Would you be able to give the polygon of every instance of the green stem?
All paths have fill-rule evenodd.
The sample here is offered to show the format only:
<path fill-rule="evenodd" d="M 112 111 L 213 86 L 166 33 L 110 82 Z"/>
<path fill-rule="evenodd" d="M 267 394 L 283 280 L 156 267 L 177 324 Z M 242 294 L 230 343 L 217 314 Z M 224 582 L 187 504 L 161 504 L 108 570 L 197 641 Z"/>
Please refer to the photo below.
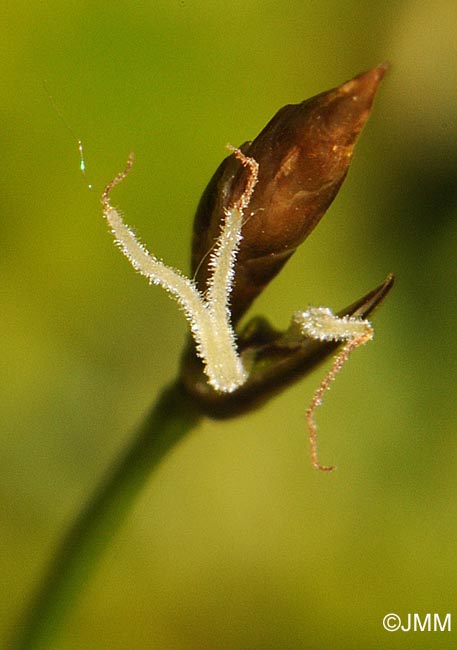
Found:
<path fill-rule="evenodd" d="M 177 382 L 165 390 L 132 442 L 112 469 L 101 483 L 78 516 L 58 548 L 48 571 L 39 587 L 31 605 L 17 629 L 15 637 L 10 648 L 14 650 L 42 650 L 51 646 L 63 624 L 68 613 L 89 581 L 110 541 L 125 521 L 139 493 L 155 469 L 167 454 L 199 420 L 201 413 Z"/>

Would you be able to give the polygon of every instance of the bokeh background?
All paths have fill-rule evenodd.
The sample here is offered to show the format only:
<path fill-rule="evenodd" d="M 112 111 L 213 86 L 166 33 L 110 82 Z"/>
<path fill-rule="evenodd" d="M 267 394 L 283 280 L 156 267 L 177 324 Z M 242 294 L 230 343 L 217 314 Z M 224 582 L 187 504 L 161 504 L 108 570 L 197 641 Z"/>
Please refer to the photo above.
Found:
<path fill-rule="evenodd" d="M 387 612 L 452 615 L 457 626 L 457 549 L 456 322 L 457 4 L 452 0 L 310 1 L 200 0 L 24 2 L 7 0 L 1 4 L 0 91 L 2 172 L 0 176 L 1 295 L 0 562 L 0 639 L 6 639 L 64 531 L 132 434 L 162 386 L 175 376 L 187 325 L 170 299 L 135 274 L 113 245 L 101 215 L 99 197 L 102 187 L 123 166 L 129 150 L 136 152 L 135 170 L 114 198 L 148 246 L 169 263 L 187 271 L 193 212 L 200 194 L 230 142 L 236 145 L 256 135 L 278 108 L 330 88 L 385 59 L 392 64 L 360 142 L 349 177 L 326 218 L 252 309 L 284 327 L 293 311 L 310 303 L 342 308 L 395 272 L 398 284 L 376 317 L 376 340 L 353 355 L 319 413 L 321 460 L 339 465 L 334 475 L 317 474 L 310 466 L 304 412 L 325 369 L 321 368 L 256 413 L 225 423 L 205 422 L 178 446 L 151 479 L 67 623 L 55 647 L 64 650 L 275 650 L 455 647 L 455 633 L 387 633 L 380 622 Z M 86 178 L 79 171 L 78 138 L 84 143 Z"/>

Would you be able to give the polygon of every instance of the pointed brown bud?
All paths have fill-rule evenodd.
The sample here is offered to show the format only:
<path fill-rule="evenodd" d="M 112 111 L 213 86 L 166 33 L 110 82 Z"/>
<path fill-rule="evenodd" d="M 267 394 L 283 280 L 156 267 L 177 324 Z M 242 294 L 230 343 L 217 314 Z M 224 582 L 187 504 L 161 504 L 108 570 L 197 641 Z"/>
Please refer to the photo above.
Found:
<path fill-rule="evenodd" d="M 332 202 L 347 173 L 356 140 L 369 115 L 374 96 L 386 69 L 386 65 L 380 65 L 332 90 L 318 95 L 299 104 L 283 106 L 252 143 L 247 142 L 240 149 L 259 163 L 259 179 L 250 203 L 248 207 L 235 269 L 235 281 L 231 298 L 232 319 L 235 323 L 243 314 L 255 298 L 278 272 L 319 221 Z M 225 208 L 230 207 L 239 198 L 246 184 L 247 172 L 232 154 L 222 162 L 206 189 L 197 210 L 194 229 L 192 256 L 192 271 L 197 274 L 197 281 L 201 290 L 205 291 L 208 274 L 207 255 L 219 234 Z"/>

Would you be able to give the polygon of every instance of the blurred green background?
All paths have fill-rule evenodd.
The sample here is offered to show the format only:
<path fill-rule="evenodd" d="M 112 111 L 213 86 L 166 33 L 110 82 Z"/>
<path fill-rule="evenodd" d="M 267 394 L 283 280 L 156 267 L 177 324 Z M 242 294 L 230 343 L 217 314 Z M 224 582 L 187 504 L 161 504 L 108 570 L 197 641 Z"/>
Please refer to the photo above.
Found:
<path fill-rule="evenodd" d="M 456 350 L 454 332 L 456 318 L 457 6 L 453 0 L 309 1 L 204 0 L 7 2 L 1 4 L 0 90 L 2 173 L 0 177 L 1 294 L 0 567 L 3 597 L 0 602 L 0 638 L 5 640 L 64 531 L 121 449 L 163 385 L 174 378 L 187 325 L 167 296 L 136 275 L 113 245 L 101 215 L 99 197 L 102 186 L 122 168 L 129 150 L 136 153 L 135 169 L 113 200 L 150 248 L 169 263 L 187 271 L 193 212 L 203 187 L 226 152 L 225 143 L 238 144 L 256 135 L 278 108 L 330 88 L 387 58 L 392 63 L 343 189 L 322 223 L 251 310 L 285 327 L 292 312 L 310 303 L 342 308 L 376 285 L 391 271 L 398 277 L 395 289 L 375 318 L 376 341 L 355 353 L 318 413 L 321 460 L 339 465 L 334 475 L 319 474 L 310 467 L 304 409 L 324 372 L 323 367 L 254 414 L 223 423 L 205 422 L 174 450 L 148 484 L 121 533 L 115 539 L 55 647 L 64 650 L 275 650 L 455 647 L 455 633 L 385 632 L 381 620 L 387 612 L 453 614 L 457 626 L 457 527 Z M 87 178 L 79 171 L 78 138 L 85 147 Z"/>

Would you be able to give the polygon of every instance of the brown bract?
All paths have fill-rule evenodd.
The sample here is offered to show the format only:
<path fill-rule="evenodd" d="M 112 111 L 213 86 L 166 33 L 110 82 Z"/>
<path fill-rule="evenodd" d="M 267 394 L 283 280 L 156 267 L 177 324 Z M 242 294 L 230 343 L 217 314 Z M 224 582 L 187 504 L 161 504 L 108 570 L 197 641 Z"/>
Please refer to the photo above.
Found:
<path fill-rule="evenodd" d="M 245 312 L 253 301 L 315 227 L 332 202 L 347 173 L 357 137 L 368 118 L 377 89 L 386 69 L 386 65 L 380 65 L 331 90 L 318 95 L 299 104 L 283 106 L 252 143 L 248 142 L 241 146 L 242 151 L 259 162 L 259 179 L 246 213 L 236 265 L 234 285 L 231 298 L 232 321 L 236 322 Z M 199 289 L 205 291 L 208 275 L 208 254 L 217 238 L 224 218 L 224 208 L 228 208 L 238 199 L 246 184 L 246 171 L 234 156 L 230 155 L 222 162 L 207 187 L 198 206 L 195 220 L 192 249 L 192 272 L 196 274 Z"/>
<path fill-rule="evenodd" d="M 181 373 L 181 381 L 185 389 L 200 406 L 205 415 L 215 418 L 230 418 L 250 411 L 262 405 L 319 365 L 335 352 L 341 343 L 319 341 L 309 338 L 304 340 L 302 344 L 292 347 L 283 343 L 284 333 L 274 330 L 264 318 L 254 318 L 240 334 L 239 344 L 242 351 L 250 350 L 253 358 L 253 364 L 248 381 L 235 392 L 230 394 L 219 394 L 210 387 L 203 374 L 200 360 L 196 357 L 192 346 L 188 346 L 183 355 Z M 370 317 L 392 289 L 394 278 L 391 274 L 381 284 L 353 303 L 339 312 L 339 316 L 353 316 L 364 318 Z"/>

